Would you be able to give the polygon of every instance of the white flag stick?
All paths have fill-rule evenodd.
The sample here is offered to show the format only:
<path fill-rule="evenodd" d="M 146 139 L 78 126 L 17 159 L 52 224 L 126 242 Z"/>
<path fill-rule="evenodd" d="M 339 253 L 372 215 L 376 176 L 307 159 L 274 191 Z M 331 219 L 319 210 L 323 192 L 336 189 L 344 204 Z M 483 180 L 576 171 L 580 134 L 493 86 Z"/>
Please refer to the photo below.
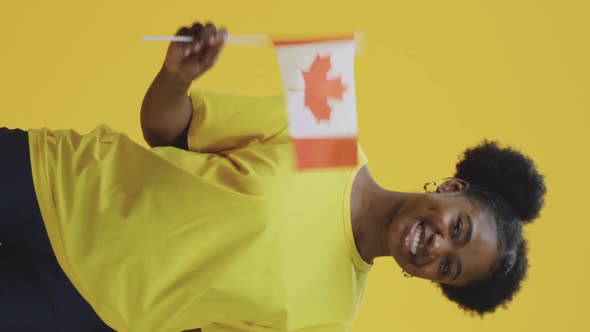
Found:
<path fill-rule="evenodd" d="M 262 34 L 255 35 L 229 35 L 226 43 L 230 45 L 241 46 L 266 46 L 271 45 L 271 40 L 270 36 Z M 163 41 L 180 42 L 189 43 L 193 42 L 193 38 L 189 36 L 145 36 L 140 39 L 147 41 Z"/>
<path fill-rule="evenodd" d="M 241 46 L 268 46 L 272 45 L 272 39 L 269 35 L 263 34 L 254 34 L 250 35 L 229 35 L 226 42 L 228 45 Z M 189 36 L 143 36 L 140 40 L 149 41 L 161 41 L 180 42 L 189 43 L 193 42 L 193 38 Z M 357 54 L 363 54 L 365 49 L 365 41 L 363 33 L 359 31 L 354 33 L 354 37 L 357 49 L 356 48 Z"/>

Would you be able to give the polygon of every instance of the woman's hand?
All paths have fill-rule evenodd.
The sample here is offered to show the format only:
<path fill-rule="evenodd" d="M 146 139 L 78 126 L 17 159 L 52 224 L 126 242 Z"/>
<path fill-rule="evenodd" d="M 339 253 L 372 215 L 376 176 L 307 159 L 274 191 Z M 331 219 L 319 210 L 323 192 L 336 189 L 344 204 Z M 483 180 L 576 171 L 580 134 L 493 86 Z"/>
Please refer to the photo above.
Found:
<path fill-rule="evenodd" d="M 204 26 L 198 22 L 189 27 L 182 27 L 176 35 L 193 37 L 193 41 L 189 43 L 181 42 L 172 42 L 168 49 L 163 67 L 154 80 L 145 95 L 141 111 L 141 125 L 146 142 L 151 146 L 175 146 L 179 148 L 188 150 L 187 133 L 189 123 L 193 112 L 190 98 L 187 94 L 192 82 L 214 65 L 223 47 L 228 34 L 225 29 L 217 29 L 214 24 L 209 23 Z"/>
<path fill-rule="evenodd" d="M 213 66 L 217 60 L 224 46 L 227 36 L 227 30 L 218 28 L 210 22 L 205 25 L 197 22 L 190 27 L 183 27 L 177 32 L 176 36 L 186 36 L 194 38 L 192 42 L 172 42 L 169 47 L 166 56 L 164 64 L 164 69 L 170 74 L 189 84 L 200 76 Z"/>

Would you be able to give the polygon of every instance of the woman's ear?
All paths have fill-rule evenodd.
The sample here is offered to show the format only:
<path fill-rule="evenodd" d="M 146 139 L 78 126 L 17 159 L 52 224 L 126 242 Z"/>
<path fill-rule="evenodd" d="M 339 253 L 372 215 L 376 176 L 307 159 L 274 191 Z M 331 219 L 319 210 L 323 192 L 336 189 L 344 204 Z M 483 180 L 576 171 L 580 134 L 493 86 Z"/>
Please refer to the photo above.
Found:
<path fill-rule="evenodd" d="M 438 186 L 436 192 L 441 193 L 451 193 L 462 192 L 468 189 L 470 185 L 468 182 L 462 179 L 458 178 L 450 178 Z"/>

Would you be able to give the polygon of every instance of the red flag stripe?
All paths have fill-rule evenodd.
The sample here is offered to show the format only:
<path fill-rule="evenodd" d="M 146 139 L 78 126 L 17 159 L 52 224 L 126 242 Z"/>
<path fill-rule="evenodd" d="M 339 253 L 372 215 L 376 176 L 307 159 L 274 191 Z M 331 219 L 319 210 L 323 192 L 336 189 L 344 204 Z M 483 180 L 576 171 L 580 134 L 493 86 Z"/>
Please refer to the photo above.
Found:
<path fill-rule="evenodd" d="M 321 37 L 317 38 L 303 39 L 296 39 L 288 40 L 290 39 L 278 40 L 273 40 L 274 47 L 287 46 L 298 45 L 318 43 L 326 42 L 345 41 L 354 41 L 355 38 L 354 35 L 343 35 L 341 36 L 337 36 L 321 38 Z"/>
<path fill-rule="evenodd" d="M 296 166 L 298 170 L 316 168 L 356 166 L 358 162 L 357 157 L 357 137 L 350 138 L 327 138 L 305 139 L 293 139 L 296 157 Z"/>

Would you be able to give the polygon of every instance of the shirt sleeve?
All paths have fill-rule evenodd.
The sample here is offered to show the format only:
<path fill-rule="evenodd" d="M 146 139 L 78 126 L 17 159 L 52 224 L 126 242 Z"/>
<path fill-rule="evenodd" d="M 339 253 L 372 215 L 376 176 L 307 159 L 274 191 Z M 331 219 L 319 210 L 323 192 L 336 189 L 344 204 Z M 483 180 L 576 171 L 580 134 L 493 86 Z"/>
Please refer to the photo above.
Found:
<path fill-rule="evenodd" d="M 296 332 L 348 332 L 348 328 L 338 324 L 326 324 L 328 325 L 323 325 L 308 327 L 296 330 Z"/>
<path fill-rule="evenodd" d="M 275 331 L 283 331 L 277 329 L 268 327 L 252 326 L 248 328 L 246 327 L 235 327 L 223 324 L 219 324 L 213 323 L 202 328 L 202 332 L 257 332 L 266 331 L 270 332 Z M 294 330 L 291 332 L 347 332 L 350 330 L 348 328 L 342 325 L 338 324 L 322 324 L 324 325 L 312 326 Z"/>
<path fill-rule="evenodd" d="M 189 150 L 195 152 L 213 153 L 244 148 L 255 144 L 278 143 L 289 141 L 288 128 L 284 97 L 255 97 L 209 92 L 197 89 L 192 89 L 190 94 L 193 107 L 193 114 L 189 126 L 187 137 Z"/>

